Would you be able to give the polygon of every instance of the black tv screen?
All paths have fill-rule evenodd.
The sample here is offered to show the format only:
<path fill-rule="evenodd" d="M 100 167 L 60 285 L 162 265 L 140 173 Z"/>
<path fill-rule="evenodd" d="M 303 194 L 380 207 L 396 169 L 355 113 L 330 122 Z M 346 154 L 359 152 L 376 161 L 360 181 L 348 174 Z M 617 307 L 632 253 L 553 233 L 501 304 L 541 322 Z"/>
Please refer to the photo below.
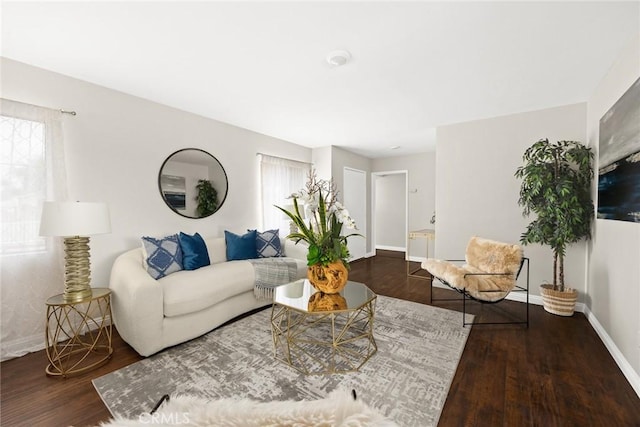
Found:
<path fill-rule="evenodd" d="M 172 208 L 177 209 L 186 209 L 185 193 L 164 192 L 164 195 L 167 202 Z"/>

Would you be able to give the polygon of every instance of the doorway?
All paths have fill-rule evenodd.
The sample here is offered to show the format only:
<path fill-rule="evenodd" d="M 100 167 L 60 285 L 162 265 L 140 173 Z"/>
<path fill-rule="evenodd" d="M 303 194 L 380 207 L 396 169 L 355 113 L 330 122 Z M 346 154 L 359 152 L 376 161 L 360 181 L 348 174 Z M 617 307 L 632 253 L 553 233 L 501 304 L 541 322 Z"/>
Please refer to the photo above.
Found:
<path fill-rule="evenodd" d="M 404 252 L 406 257 L 408 228 L 408 171 L 404 170 L 397 171 L 386 171 L 372 173 L 372 203 L 371 207 L 372 233 L 372 242 L 373 256 L 376 249 Z"/>

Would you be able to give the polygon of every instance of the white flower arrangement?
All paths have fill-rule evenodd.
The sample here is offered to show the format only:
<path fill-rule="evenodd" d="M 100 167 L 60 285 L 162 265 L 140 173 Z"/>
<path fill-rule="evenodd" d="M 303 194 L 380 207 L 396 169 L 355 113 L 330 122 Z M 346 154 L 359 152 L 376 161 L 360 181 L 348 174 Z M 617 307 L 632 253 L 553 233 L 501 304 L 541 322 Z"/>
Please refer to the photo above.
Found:
<path fill-rule="evenodd" d="M 276 207 L 288 215 L 300 231 L 290 234 L 286 237 L 297 242 L 302 241 L 309 243 L 308 265 L 319 264 L 325 265 L 340 259 L 344 264 L 348 265 L 349 252 L 347 246 L 347 237 L 362 236 L 354 233 L 345 236 L 341 235 L 343 225 L 350 229 L 357 230 L 356 224 L 346 208 L 337 200 L 337 189 L 333 181 L 318 180 L 314 171 L 310 171 L 305 188 L 289 197 L 293 199 L 294 213 L 280 207 Z"/>

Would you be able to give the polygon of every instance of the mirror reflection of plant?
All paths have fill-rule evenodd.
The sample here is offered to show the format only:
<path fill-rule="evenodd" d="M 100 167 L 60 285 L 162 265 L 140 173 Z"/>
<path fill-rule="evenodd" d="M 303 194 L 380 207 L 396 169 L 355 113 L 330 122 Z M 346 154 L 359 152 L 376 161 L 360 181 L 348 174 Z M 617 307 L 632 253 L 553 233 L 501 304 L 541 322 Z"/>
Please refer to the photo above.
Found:
<path fill-rule="evenodd" d="M 521 243 L 526 244 L 537 243 L 550 246 L 553 251 L 554 261 L 553 270 L 554 274 L 553 285 L 555 290 L 564 291 L 564 258 L 567 246 L 584 238 L 590 238 L 592 219 L 594 215 L 594 206 L 591 196 L 591 183 L 593 176 L 592 164 L 594 155 L 590 148 L 576 141 L 559 141 L 551 144 L 547 139 L 542 139 L 527 149 L 523 156 L 524 165 L 517 169 L 515 176 L 522 179 L 518 204 L 523 207 L 523 216 L 529 216 L 532 212 L 538 217 L 529 224 L 521 237 Z"/>
<path fill-rule="evenodd" d="M 196 200 L 197 202 L 197 206 L 196 210 L 199 217 L 205 217 L 210 215 L 216 211 L 218 207 L 218 201 L 217 192 L 210 181 L 201 179 L 196 186 L 197 192 Z"/>
<path fill-rule="evenodd" d="M 296 242 L 303 241 L 309 245 L 307 260 L 309 266 L 317 264 L 327 265 L 338 260 L 342 261 L 344 265 L 348 267 L 349 252 L 347 245 L 347 238 L 361 235 L 354 233 L 342 236 L 343 223 L 349 228 L 357 230 L 356 224 L 347 211 L 337 200 L 337 189 L 333 181 L 318 180 L 314 171 L 310 171 L 305 189 L 290 196 L 293 200 L 294 211 L 290 212 L 283 208 L 276 206 L 292 220 L 298 228 L 298 232 L 289 234 L 287 238 Z M 307 214 L 308 222 L 305 222 L 300 212 L 301 207 Z M 301 201 L 304 206 L 299 206 Z"/>

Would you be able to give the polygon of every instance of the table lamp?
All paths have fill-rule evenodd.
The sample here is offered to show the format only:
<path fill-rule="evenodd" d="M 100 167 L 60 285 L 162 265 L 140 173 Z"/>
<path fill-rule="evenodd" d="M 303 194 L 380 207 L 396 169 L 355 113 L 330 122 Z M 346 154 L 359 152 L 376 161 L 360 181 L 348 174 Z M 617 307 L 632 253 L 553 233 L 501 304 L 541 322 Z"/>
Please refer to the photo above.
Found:
<path fill-rule="evenodd" d="M 44 202 L 40 226 L 40 236 L 64 236 L 65 254 L 65 287 L 63 299 L 67 302 L 79 302 L 92 295 L 90 283 L 90 270 L 89 235 L 103 234 L 111 232 L 109 211 L 106 203 L 72 202 Z"/>

